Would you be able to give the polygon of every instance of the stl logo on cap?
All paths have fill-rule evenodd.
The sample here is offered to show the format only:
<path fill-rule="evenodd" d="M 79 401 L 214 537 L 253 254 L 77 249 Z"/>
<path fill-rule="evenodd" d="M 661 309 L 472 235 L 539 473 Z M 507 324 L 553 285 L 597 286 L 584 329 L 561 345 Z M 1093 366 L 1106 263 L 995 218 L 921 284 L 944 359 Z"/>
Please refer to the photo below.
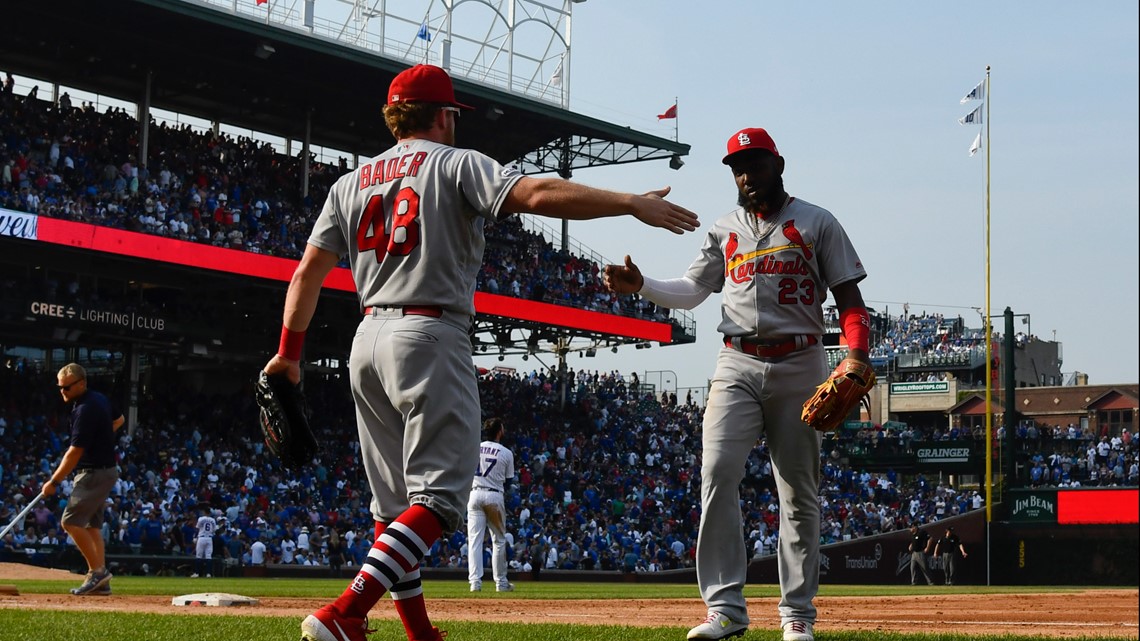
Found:
<path fill-rule="evenodd" d="M 780 155 L 773 140 L 766 130 L 762 128 L 745 128 L 730 137 L 727 144 L 727 152 L 722 160 L 723 164 L 729 164 L 729 159 L 736 153 L 753 150 L 764 150 L 775 156 Z"/>

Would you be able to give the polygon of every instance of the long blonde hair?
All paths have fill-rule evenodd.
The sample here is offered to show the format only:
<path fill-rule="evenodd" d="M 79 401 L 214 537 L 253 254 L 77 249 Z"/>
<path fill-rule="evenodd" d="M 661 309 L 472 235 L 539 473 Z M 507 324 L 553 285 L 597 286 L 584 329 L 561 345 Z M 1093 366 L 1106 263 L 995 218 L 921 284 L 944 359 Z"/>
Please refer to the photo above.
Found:
<path fill-rule="evenodd" d="M 444 106 L 436 103 L 404 102 L 399 102 L 383 106 L 383 112 L 385 123 L 392 134 L 398 141 L 409 137 L 414 133 L 431 129 L 436 113 Z"/>

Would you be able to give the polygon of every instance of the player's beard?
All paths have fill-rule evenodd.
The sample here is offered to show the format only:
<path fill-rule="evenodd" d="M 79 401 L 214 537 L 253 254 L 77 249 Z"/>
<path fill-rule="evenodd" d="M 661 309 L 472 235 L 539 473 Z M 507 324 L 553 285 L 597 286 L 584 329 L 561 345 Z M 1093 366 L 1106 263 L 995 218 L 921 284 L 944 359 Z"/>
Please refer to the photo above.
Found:
<path fill-rule="evenodd" d="M 782 176 L 776 176 L 768 186 L 756 197 L 752 197 L 742 190 L 738 190 L 738 205 L 751 213 L 757 213 L 761 211 L 762 206 L 766 205 L 766 210 L 770 212 L 774 211 L 782 205 L 782 201 L 784 190 Z"/>

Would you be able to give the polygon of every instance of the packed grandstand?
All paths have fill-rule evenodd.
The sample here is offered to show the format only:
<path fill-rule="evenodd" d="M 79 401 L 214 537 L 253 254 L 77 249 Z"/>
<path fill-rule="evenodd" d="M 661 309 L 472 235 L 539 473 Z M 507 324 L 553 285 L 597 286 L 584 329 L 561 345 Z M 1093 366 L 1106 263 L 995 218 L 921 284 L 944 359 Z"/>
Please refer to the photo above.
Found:
<path fill-rule="evenodd" d="M 649 572 L 690 566 L 700 518 L 700 404 L 650 390 L 632 373 L 582 370 L 558 378 L 543 372 L 487 371 L 480 379 L 483 413 L 504 418 L 520 472 L 506 494 L 512 567 Z M 334 530 L 346 544 L 346 565 L 359 564 L 373 537 L 367 487 L 360 465 L 352 404 L 344 380 L 334 375 L 309 378 L 306 393 L 320 414 L 321 455 L 300 474 L 287 473 L 262 449 L 249 388 L 207 397 L 176 381 L 153 381 L 138 403 L 137 423 L 123 433 L 118 450 L 121 478 L 106 507 L 105 535 L 110 553 L 192 556 L 193 522 L 204 509 L 225 519 L 215 554 L 235 564 L 252 564 L 251 543 L 265 543 L 268 563 L 328 564 L 327 535 Z M 15 93 L 9 79 L 0 98 L 0 208 L 295 259 L 327 189 L 347 166 L 313 163 L 307 198 L 296 197 L 300 160 L 252 139 L 154 122 L 150 130 L 151 168 L 134 163 L 138 122 L 122 109 L 69 104 L 66 94 L 57 102 Z M 915 441 L 978 439 L 982 434 L 943 425 L 875 425 L 827 438 L 821 458 L 822 542 L 830 543 L 928 523 L 983 507 L 981 492 L 932 477 L 852 468 L 848 452 L 906 452 Z M 479 291 L 659 320 L 667 313 L 635 297 L 616 297 L 602 288 L 596 261 L 560 249 L 515 221 L 489 228 L 487 256 Z M 34 497 L 66 446 L 65 414 L 42 362 L 12 356 L 0 367 L 0 488 L 0 522 L 7 523 Z M 1127 430 L 1109 440 L 1071 426 L 1033 425 L 1019 427 L 1015 442 L 1033 463 L 1028 477 L 1035 485 L 1137 485 L 1137 444 Z M 908 313 L 885 318 L 871 354 L 880 367 L 905 354 L 931 365 L 921 376 L 939 378 L 936 367 L 967 364 L 984 354 L 984 339 L 958 318 Z M 756 556 L 773 554 L 778 533 L 778 504 L 764 440 L 750 453 L 740 498 L 749 545 Z M 71 481 L 56 500 L 39 505 L 0 545 L 0 559 L 35 559 L 69 544 L 58 523 Z M 466 567 L 466 535 L 460 530 L 437 541 L 424 564 L 430 567 Z M 70 282 L 52 282 L 41 293 L 46 300 L 92 295 Z M 28 284 L 10 277 L 0 284 L 8 294 Z"/>
<path fill-rule="evenodd" d="M 139 122 L 119 106 L 98 110 L 92 102 L 72 105 L 66 92 L 57 103 L 14 92 L 14 79 L 8 74 L 0 101 L 0 130 L 4 136 L 0 159 L 0 208 L 105 226 L 203 244 L 298 259 L 330 185 L 349 168 L 343 157 L 337 166 L 311 161 L 307 197 L 299 197 L 301 158 L 288 155 L 250 137 L 204 131 L 191 126 L 152 121 L 148 141 L 152 161 L 149 167 L 137 164 Z M 616 296 L 602 287 L 597 262 L 558 248 L 514 217 L 488 226 L 484 266 L 478 277 L 479 291 L 662 321 L 667 315 L 640 296 Z"/>
<path fill-rule="evenodd" d="M 520 472 L 507 491 L 512 564 L 519 569 L 541 563 L 544 568 L 649 571 L 690 566 L 699 523 L 700 423 L 702 408 L 689 400 L 643 393 L 635 375 L 581 370 L 570 375 L 565 408 L 560 403 L 563 382 L 536 371 L 528 374 L 487 373 L 479 381 L 484 413 L 505 418 Z M 225 518 L 216 556 L 248 564 L 251 543 L 263 541 L 269 563 L 328 564 L 320 544 L 310 556 L 296 557 L 295 543 L 334 530 L 347 543 L 348 565 L 359 562 L 371 539 L 372 524 L 347 386 L 333 377 L 320 384 L 314 377 L 307 388 L 311 402 L 322 409 L 317 427 L 324 449 L 312 465 L 299 474 L 287 473 L 262 450 L 250 389 L 208 398 L 174 386 L 156 388 L 140 403 L 138 427 L 119 441 L 121 477 L 106 508 L 105 534 L 109 553 L 192 555 L 192 525 L 203 509 Z M 929 523 L 983 506 L 979 491 L 959 489 L 938 478 L 854 469 L 843 461 L 850 448 L 907 448 L 915 438 L 946 439 L 960 436 L 946 432 L 919 434 L 909 428 L 901 432 L 878 429 L 826 440 L 821 459 L 822 542 L 834 542 Z M 66 447 L 66 413 L 48 384 L 51 374 L 22 361 L 9 361 L 0 372 L 4 394 L 0 411 L 0 480 L 5 488 L 0 521 L 9 522 L 37 491 Z M 1035 460 L 1035 484 L 1073 486 L 1137 485 L 1137 443 L 1127 430 L 1110 441 L 1057 426 L 1018 435 L 1018 443 Z M 773 554 L 779 508 L 764 440 L 752 450 L 740 498 L 752 554 Z M 35 507 L 18 530 L 0 541 L 0 559 L 37 557 L 67 543 L 58 522 L 71 484 L 67 482 L 58 500 Z M 465 567 L 465 533 L 460 529 L 437 542 L 425 563 L 428 567 Z"/>

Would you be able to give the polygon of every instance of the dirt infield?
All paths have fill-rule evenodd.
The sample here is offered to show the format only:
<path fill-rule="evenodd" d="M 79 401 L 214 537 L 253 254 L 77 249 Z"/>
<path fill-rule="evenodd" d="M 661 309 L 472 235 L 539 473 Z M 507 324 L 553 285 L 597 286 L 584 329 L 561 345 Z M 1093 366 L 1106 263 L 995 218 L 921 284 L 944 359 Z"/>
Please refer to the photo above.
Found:
<path fill-rule="evenodd" d="M 1081 592 L 1020 594 L 965 594 L 898 597 L 820 597 L 815 601 L 819 610 L 818 631 L 847 630 L 974 634 L 1030 634 L 1064 638 L 1082 636 L 1106 636 L 1138 638 L 1140 611 L 1140 589 L 1116 589 Z M 533 622 L 537 612 L 545 623 L 610 624 L 687 627 L 704 618 L 704 608 L 699 599 L 607 600 L 434 599 L 429 607 L 437 620 L 469 620 L 509 622 Z M 268 598 L 251 608 L 192 608 L 171 606 L 169 597 L 136 596 L 132 595 L 78 598 L 59 594 L 24 594 L 17 596 L 0 595 L 0 608 L 26 608 L 86 611 L 129 611 L 171 614 L 228 614 L 302 617 L 328 601 L 293 598 Z M 70 573 L 15 564 L 0 564 L 0 581 L 26 579 L 76 579 Z M 776 598 L 749 599 L 753 628 L 776 629 Z M 395 618 L 395 610 L 386 598 L 370 615 L 375 618 Z"/>

